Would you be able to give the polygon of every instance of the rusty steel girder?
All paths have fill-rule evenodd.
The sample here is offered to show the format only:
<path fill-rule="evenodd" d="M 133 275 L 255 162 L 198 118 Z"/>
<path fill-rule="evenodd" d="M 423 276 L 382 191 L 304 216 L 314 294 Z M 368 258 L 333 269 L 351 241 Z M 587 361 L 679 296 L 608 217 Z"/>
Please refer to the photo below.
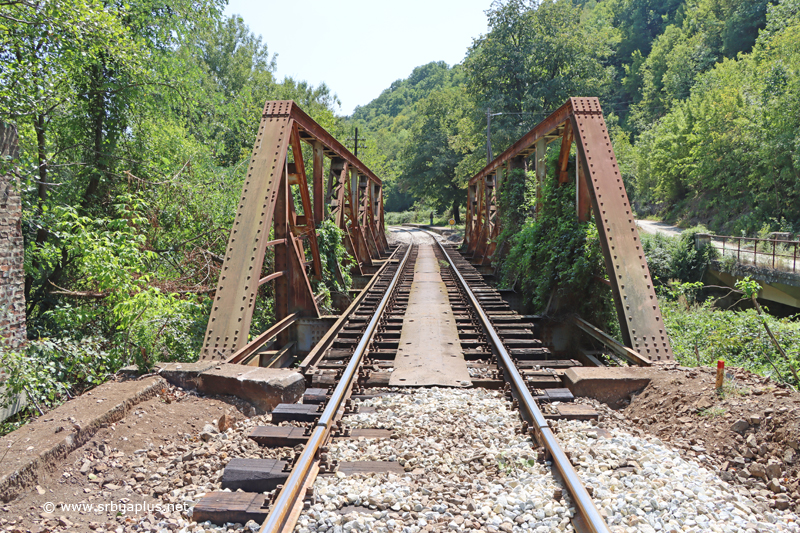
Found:
<path fill-rule="evenodd" d="M 576 216 L 582 221 L 588 221 L 593 213 L 598 230 L 606 267 L 625 344 L 652 362 L 668 362 L 674 359 L 669 338 L 666 331 L 626 190 L 620 173 L 598 98 L 571 98 L 565 104 L 529 132 L 472 178 L 468 183 L 466 223 L 464 248 L 474 264 L 489 264 L 497 252 L 492 243 L 500 233 L 497 203 L 498 193 L 496 184 L 522 159 L 535 155 L 537 187 L 536 213 L 547 206 L 541 206 L 541 183 L 546 177 L 544 159 L 547 143 L 561 141 L 557 177 L 561 184 L 572 179 L 567 172 L 570 151 L 573 143 L 577 146 L 576 197 Z"/>
<path fill-rule="evenodd" d="M 345 243 L 360 273 L 361 266 L 379 258 L 388 248 L 383 230 L 382 182 L 356 157 L 291 101 L 270 101 L 266 103 L 228 243 L 200 358 L 204 360 L 227 360 L 256 349 L 254 343 L 263 342 L 268 335 L 260 335 L 251 343 L 248 339 L 259 288 L 267 282 L 274 283 L 276 320 L 285 328 L 300 317 L 319 317 L 318 296 L 313 293 L 309 270 L 314 278 L 321 279 L 322 271 L 316 228 L 328 215 L 345 231 Z M 358 202 L 368 200 L 353 194 L 352 182 L 369 184 L 370 194 L 380 200 L 369 204 L 371 215 L 359 223 Z M 264 258 L 268 247 L 274 247 L 274 271 L 264 272 Z M 309 146 L 313 167 L 309 184 L 304 161 L 304 145 Z M 324 189 L 325 158 L 330 158 L 330 176 L 327 193 Z M 369 250 L 362 228 L 368 230 L 374 249 Z"/>

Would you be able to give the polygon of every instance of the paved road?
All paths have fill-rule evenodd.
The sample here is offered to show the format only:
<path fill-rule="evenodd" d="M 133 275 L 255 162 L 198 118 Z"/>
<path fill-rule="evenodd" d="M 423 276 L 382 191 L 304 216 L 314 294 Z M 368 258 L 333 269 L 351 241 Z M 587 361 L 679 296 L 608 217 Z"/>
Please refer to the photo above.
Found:
<path fill-rule="evenodd" d="M 662 233 L 668 236 L 673 237 L 680 235 L 683 231 L 682 229 L 663 222 L 647 220 L 636 220 L 637 226 L 643 231 L 650 234 Z"/>

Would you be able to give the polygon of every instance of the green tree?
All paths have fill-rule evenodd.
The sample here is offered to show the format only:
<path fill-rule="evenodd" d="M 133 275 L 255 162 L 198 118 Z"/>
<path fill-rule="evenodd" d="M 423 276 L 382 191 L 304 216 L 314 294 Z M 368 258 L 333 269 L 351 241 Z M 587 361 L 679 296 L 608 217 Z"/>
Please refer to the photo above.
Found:
<path fill-rule="evenodd" d="M 729 232 L 754 232 L 763 229 L 792 231 L 800 228 L 797 187 L 800 176 L 800 160 L 797 155 L 800 103 L 798 99 L 800 54 L 798 46 L 800 23 L 796 1 L 784 3 L 769 10 L 768 23 L 751 53 L 724 60 L 698 77 L 687 98 L 675 102 L 669 112 L 639 138 L 636 147 L 638 154 L 637 190 L 657 201 L 665 201 L 674 206 L 673 216 L 702 212 L 709 213 L 711 229 Z"/>
<path fill-rule="evenodd" d="M 461 165 L 463 158 L 475 150 L 473 109 L 464 89 L 455 87 L 434 92 L 419 103 L 416 120 L 410 130 L 410 138 L 414 141 L 407 143 L 402 153 L 403 163 L 399 180 L 418 198 L 429 200 L 438 210 L 450 210 L 455 221 L 460 224 L 460 207 L 465 201 L 464 185 L 471 173 Z"/>
<path fill-rule="evenodd" d="M 646 59 L 638 67 L 637 74 L 641 80 L 637 102 L 633 107 L 633 122 L 638 132 L 647 129 L 656 118 L 663 116 L 669 111 L 673 103 L 687 98 L 699 75 L 707 71 L 724 58 L 735 58 L 737 53 L 750 51 L 754 44 L 759 30 L 766 25 L 766 9 L 769 0 L 755 2 L 740 0 L 694 0 L 688 3 L 680 24 L 670 24 L 652 41 L 652 49 Z"/>
<path fill-rule="evenodd" d="M 607 26 L 582 24 L 583 8 L 570 0 L 550 0 L 538 3 L 521 0 L 509 0 L 495 3 L 488 12 L 489 32 L 474 41 L 464 62 L 469 92 L 481 109 L 504 114 L 497 117 L 493 131 L 493 143 L 503 149 L 566 101 L 569 96 L 605 96 L 613 78 L 613 69 L 604 63 L 612 53 L 615 36 L 613 28 Z"/>
<path fill-rule="evenodd" d="M 410 208 L 416 200 L 414 193 L 407 188 L 407 183 L 398 179 L 402 171 L 402 154 L 407 144 L 413 141 L 411 129 L 419 114 L 419 103 L 435 91 L 464 85 L 463 69 L 459 66 L 451 68 L 444 62 L 432 62 L 415 68 L 408 78 L 397 80 L 378 97 L 368 104 L 356 108 L 350 121 L 350 126 L 359 128 L 359 135 L 366 138 L 366 146 L 359 152 L 359 156 L 370 168 L 379 173 L 384 182 L 385 208 L 389 211 L 403 211 Z"/>

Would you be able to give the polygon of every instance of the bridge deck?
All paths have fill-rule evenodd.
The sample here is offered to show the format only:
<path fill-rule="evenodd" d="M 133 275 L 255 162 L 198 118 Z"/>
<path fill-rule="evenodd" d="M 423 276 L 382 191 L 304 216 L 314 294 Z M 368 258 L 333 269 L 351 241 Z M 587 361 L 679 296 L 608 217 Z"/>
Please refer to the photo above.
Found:
<path fill-rule="evenodd" d="M 447 288 L 441 277 L 439 263 L 430 244 L 422 244 L 419 248 L 407 309 L 392 373 L 389 382 L 389 386 L 471 386 L 469 373 L 460 342 L 455 319 L 448 295 Z"/>

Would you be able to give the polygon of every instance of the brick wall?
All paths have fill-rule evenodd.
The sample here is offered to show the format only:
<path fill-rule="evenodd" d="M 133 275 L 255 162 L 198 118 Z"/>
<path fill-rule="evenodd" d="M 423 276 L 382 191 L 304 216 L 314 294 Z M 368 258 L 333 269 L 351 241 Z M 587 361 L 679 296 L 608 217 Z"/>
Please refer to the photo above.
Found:
<path fill-rule="evenodd" d="M 9 339 L 14 347 L 25 341 L 26 337 L 23 258 L 23 240 L 21 230 L 21 203 L 18 184 L 14 175 L 9 173 L 3 174 L 0 169 L 0 335 Z M 0 156 L 5 162 L 18 156 L 17 133 L 14 126 L 5 125 L 0 121 Z"/>

